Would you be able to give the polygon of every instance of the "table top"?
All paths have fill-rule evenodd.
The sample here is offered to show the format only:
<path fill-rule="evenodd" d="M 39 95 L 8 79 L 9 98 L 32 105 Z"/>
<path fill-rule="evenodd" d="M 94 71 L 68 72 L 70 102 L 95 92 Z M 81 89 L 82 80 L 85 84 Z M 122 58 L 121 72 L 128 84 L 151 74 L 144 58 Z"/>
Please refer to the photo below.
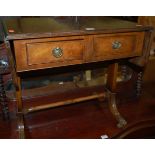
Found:
<path fill-rule="evenodd" d="M 5 39 L 8 40 L 20 39 L 37 38 L 49 37 L 62 36 L 70 36 L 77 35 L 94 34 L 103 33 L 118 32 L 143 31 L 144 29 L 148 29 L 148 27 L 141 26 L 136 24 L 138 23 L 118 19 L 110 17 L 100 17 L 102 16 L 96 17 L 69 17 L 68 15 L 68 17 L 60 19 L 61 18 L 47 17 L 25 17 L 20 18 L 6 19 L 2 21 L 3 25 L 3 30 L 5 35 Z"/>

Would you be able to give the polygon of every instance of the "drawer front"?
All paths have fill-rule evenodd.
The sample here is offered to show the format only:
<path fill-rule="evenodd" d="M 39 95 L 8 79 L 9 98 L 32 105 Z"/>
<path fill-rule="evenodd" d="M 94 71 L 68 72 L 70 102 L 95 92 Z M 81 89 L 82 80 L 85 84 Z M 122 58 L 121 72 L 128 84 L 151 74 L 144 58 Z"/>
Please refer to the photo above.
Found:
<path fill-rule="evenodd" d="M 15 53 L 16 62 L 17 66 L 17 70 L 18 72 L 30 70 L 34 70 L 48 68 L 77 64 L 81 64 L 83 61 L 83 54 L 85 50 L 85 42 L 84 37 L 80 36 L 78 37 L 68 37 L 52 38 L 40 39 L 20 40 L 14 41 Z"/>
<path fill-rule="evenodd" d="M 113 34 L 95 35 L 78 36 L 70 37 L 62 37 L 38 39 L 22 40 L 18 40 L 14 41 L 15 55 L 16 60 L 17 72 L 42 69 L 56 67 L 72 65 L 85 63 L 116 59 L 132 57 L 141 56 L 143 47 L 144 36 L 144 32 L 134 32 L 130 33 L 117 33 Z"/>
<path fill-rule="evenodd" d="M 94 46 L 93 59 L 105 60 L 123 58 L 135 56 L 140 56 L 142 51 L 143 45 L 144 36 L 144 32 L 134 32 L 132 33 L 112 34 L 104 35 L 98 35 L 94 36 Z"/>
<path fill-rule="evenodd" d="M 40 64 L 51 63 L 66 61 L 77 60 L 81 60 L 83 59 L 83 55 L 84 45 L 82 41 L 78 40 L 76 41 L 68 41 L 54 42 L 36 43 L 27 44 L 27 53 L 28 65 Z"/>

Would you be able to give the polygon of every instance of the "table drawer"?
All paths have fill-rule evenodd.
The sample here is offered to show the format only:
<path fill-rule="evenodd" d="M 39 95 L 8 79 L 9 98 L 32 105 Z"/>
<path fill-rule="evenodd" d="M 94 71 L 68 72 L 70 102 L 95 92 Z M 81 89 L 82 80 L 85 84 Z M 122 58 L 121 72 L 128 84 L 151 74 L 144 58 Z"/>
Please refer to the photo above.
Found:
<path fill-rule="evenodd" d="M 94 47 L 93 58 L 98 59 L 104 60 L 109 59 L 115 59 L 128 57 L 133 56 L 140 56 L 142 51 L 143 45 L 144 36 L 144 32 L 135 32 L 131 33 L 126 33 L 116 34 L 98 35 L 94 36 Z"/>
<path fill-rule="evenodd" d="M 59 62 L 63 61 L 78 60 L 82 60 L 83 58 L 83 54 L 84 46 L 82 41 L 81 40 L 77 40 L 75 41 L 69 41 L 53 42 L 37 43 L 33 43 L 27 44 L 27 55 L 28 65 L 40 64 L 49 63 Z"/>
<path fill-rule="evenodd" d="M 36 39 L 15 41 L 14 43 L 15 49 L 15 54 L 17 67 L 17 71 L 21 72 L 22 71 L 32 70 L 43 69 L 47 68 L 63 66 L 75 64 L 79 64 L 83 62 L 83 54 L 85 50 L 85 42 L 84 37 L 72 37 L 64 38 L 66 37 L 61 37 L 59 38 L 52 38 Z"/>

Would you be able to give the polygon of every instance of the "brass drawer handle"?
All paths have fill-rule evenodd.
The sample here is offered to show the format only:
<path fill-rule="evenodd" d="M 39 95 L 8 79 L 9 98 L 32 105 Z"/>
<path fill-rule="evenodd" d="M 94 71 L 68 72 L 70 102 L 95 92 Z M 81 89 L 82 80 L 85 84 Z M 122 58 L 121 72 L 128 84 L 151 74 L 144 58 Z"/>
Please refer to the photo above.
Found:
<path fill-rule="evenodd" d="M 119 41 L 114 41 L 112 44 L 112 48 L 115 49 L 119 49 L 122 45 Z"/>
<path fill-rule="evenodd" d="M 53 49 L 52 52 L 53 56 L 57 58 L 60 58 L 63 54 L 63 50 L 59 47 L 57 47 Z"/>

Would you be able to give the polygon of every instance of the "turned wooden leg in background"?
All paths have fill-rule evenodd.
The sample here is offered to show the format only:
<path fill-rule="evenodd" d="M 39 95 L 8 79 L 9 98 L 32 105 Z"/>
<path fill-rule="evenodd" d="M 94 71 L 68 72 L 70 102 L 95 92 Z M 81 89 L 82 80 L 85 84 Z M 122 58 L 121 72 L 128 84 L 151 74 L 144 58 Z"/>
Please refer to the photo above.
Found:
<path fill-rule="evenodd" d="M 9 112 L 8 103 L 5 91 L 4 86 L 3 78 L 1 74 L 0 75 L 0 102 L 2 110 L 2 115 L 4 119 L 9 119 Z"/>
<path fill-rule="evenodd" d="M 126 120 L 122 117 L 117 108 L 116 101 L 116 89 L 117 79 L 118 63 L 114 63 L 114 64 L 109 65 L 108 70 L 107 86 L 108 90 L 107 91 L 107 96 L 109 104 L 110 110 L 113 115 L 118 122 L 117 127 L 121 128 L 122 127 L 126 125 L 127 124 Z"/>
<path fill-rule="evenodd" d="M 17 76 L 16 79 L 17 83 L 16 88 L 16 94 L 17 106 L 18 110 L 17 108 L 18 112 L 17 110 L 18 123 L 18 127 L 19 137 L 20 139 L 25 138 L 24 125 L 24 118 L 23 114 L 22 101 L 22 93 L 21 84 L 21 80 L 19 76 Z"/>
<path fill-rule="evenodd" d="M 141 96 L 142 92 L 142 84 L 143 72 L 141 71 L 137 73 L 137 77 L 136 86 L 136 96 L 139 97 Z"/>

